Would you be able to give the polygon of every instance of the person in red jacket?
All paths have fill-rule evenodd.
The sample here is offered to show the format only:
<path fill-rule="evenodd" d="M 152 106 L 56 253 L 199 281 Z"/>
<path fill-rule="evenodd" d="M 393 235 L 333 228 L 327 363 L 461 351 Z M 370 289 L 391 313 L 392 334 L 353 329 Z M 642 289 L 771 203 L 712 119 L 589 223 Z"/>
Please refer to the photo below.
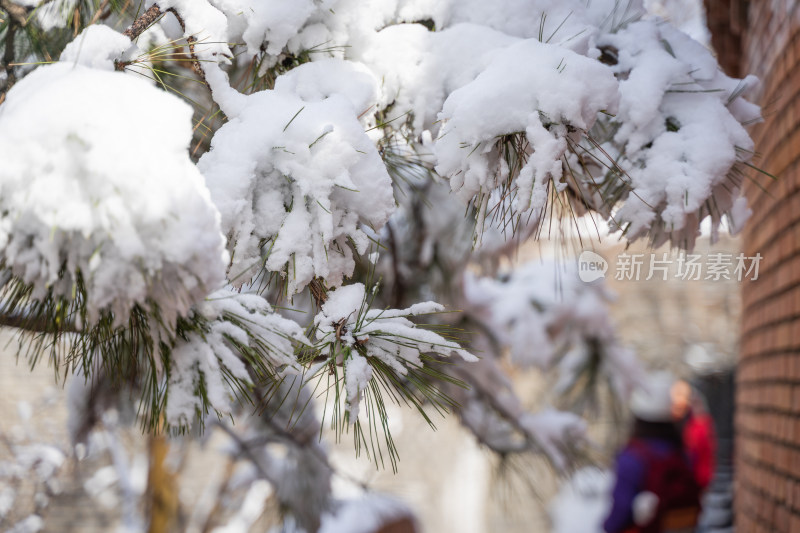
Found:
<path fill-rule="evenodd" d="M 605 533 L 658 533 L 678 531 L 693 531 L 700 511 L 700 491 L 687 456 L 684 452 L 681 434 L 672 416 L 671 388 L 675 381 L 673 375 L 663 372 L 650 374 L 631 397 L 630 406 L 634 421 L 631 438 L 615 459 L 615 482 L 612 492 L 612 506 L 603 525 Z"/>
<path fill-rule="evenodd" d="M 685 450 L 689 458 L 697 482 L 701 490 L 705 490 L 711 482 L 715 466 L 716 438 L 713 426 L 713 422 L 709 414 L 702 396 L 685 381 L 680 380 L 672 387 L 673 417 L 677 420 L 680 427 Z"/>

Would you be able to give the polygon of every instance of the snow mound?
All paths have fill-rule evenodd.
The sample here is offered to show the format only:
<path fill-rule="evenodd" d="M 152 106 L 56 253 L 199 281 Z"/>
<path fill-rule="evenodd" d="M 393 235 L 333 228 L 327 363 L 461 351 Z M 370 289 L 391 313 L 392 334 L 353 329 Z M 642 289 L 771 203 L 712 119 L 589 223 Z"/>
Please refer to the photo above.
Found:
<path fill-rule="evenodd" d="M 84 65 L 93 68 L 111 71 L 115 69 L 114 59 L 123 59 L 124 54 L 128 59 L 141 52 L 128 37 L 105 25 L 93 25 L 88 27 L 65 47 L 60 57 L 60 61 Z"/>
<path fill-rule="evenodd" d="M 549 505 L 549 513 L 553 524 L 552 533 L 601 533 L 603 529 L 603 521 L 610 510 L 611 504 L 611 495 L 614 479 L 612 473 L 592 467 L 585 467 L 575 472 L 561 488 L 559 492 Z"/>
<path fill-rule="evenodd" d="M 192 305 L 223 284 L 227 255 L 218 215 L 202 178 L 186 152 L 192 135 L 191 107 L 144 81 L 125 74 L 91 69 L 79 64 L 58 63 L 40 68 L 14 86 L 0 112 L 0 243 L 0 258 L 7 271 L 34 288 L 32 297 L 39 300 L 51 290 L 54 296 L 75 299 L 78 288 L 83 288 L 89 326 L 105 311 L 112 313 L 116 326 L 126 321 L 133 306 L 158 311 L 166 325 L 174 324 L 178 316 L 185 316 Z"/>
<path fill-rule="evenodd" d="M 363 228 L 380 229 L 395 209 L 391 180 L 376 148 L 358 119 L 361 110 L 353 107 L 354 102 L 363 102 L 366 95 L 374 94 L 373 79 L 357 68 L 350 69 L 344 61 L 334 65 L 304 65 L 295 69 L 286 81 L 279 79 L 275 89 L 247 95 L 243 113 L 233 116 L 213 137 L 211 149 L 197 165 L 205 176 L 215 202 L 221 211 L 223 229 L 229 235 L 233 257 L 229 279 L 240 285 L 257 273 L 262 266 L 269 272 L 278 272 L 286 279 L 288 295 L 299 292 L 315 277 L 323 278 L 329 285 L 337 286 L 354 270 L 353 252 L 365 254 L 370 241 Z M 346 84 L 347 94 L 333 93 L 324 79 L 317 78 L 317 87 L 313 86 L 314 77 L 302 75 L 304 70 L 315 73 L 322 67 L 329 73 L 338 69 L 339 76 L 352 75 L 352 83 Z"/>

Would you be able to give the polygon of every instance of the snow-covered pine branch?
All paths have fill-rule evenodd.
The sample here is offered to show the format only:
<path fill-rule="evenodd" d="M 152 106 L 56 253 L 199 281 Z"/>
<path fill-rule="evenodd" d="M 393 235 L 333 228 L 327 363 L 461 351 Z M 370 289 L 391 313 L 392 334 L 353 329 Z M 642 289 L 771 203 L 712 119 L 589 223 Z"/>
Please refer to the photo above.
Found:
<path fill-rule="evenodd" d="M 170 352 L 165 418 L 166 424 L 177 428 L 189 426 L 197 420 L 202 424 L 211 410 L 218 414 L 231 414 L 238 405 L 234 398 L 252 403 L 250 389 L 256 385 L 270 389 L 288 376 L 299 375 L 302 371 L 294 355 L 295 345 L 310 345 L 302 329 L 298 324 L 275 313 L 267 302 L 259 295 L 243 294 L 226 289 L 222 289 L 211 294 L 197 309 L 204 325 L 201 330 L 188 332 Z"/>
<path fill-rule="evenodd" d="M 436 144 L 437 172 L 450 178 L 451 188 L 465 201 L 475 203 L 478 209 L 478 232 L 482 230 L 491 195 L 495 193 L 511 202 L 511 218 L 541 218 L 550 197 L 547 190 L 553 183 L 559 192 L 568 186 L 562 160 L 571 145 L 589 130 L 601 113 L 615 114 L 617 108 L 618 88 L 612 72 L 599 62 L 559 46 L 528 39 L 504 49 L 472 82 L 451 93 L 445 102 L 439 117 L 443 122 Z"/>
<path fill-rule="evenodd" d="M 234 397 L 245 396 L 251 384 L 279 380 L 286 370 L 300 371 L 293 354 L 296 342 L 308 344 L 299 325 L 274 313 L 264 298 L 222 290 L 228 258 L 217 212 L 203 178 L 186 153 L 192 132 L 190 107 L 138 77 L 113 72 L 114 60 L 132 49 L 129 39 L 105 27 L 93 26 L 63 51 L 62 61 L 39 69 L 14 86 L 0 112 L 0 186 L 3 287 L 2 313 L 15 318 L 15 325 L 52 333 L 68 332 L 75 337 L 51 344 L 42 336 L 27 341 L 34 361 L 45 350 L 54 354 L 55 362 L 80 367 L 88 379 L 101 367 L 107 380 L 142 388 L 145 425 L 158 425 L 160 398 L 168 397 L 165 424 L 182 428 L 212 411 L 230 413 Z"/>
<path fill-rule="evenodd" d="M 397 403 L 403 402 L 416 408 L 425 419 L 432 423 L 424 409 L 429 405 L 440 411 L 448 411 L 456 405 L 441 389 L 443 383 L 462 384 L 457 380 L 453 379 L 436 359 L 458 355 L 462 361 L 473 362 L 478 359 L 452 340 L 447 339 L 432 329 L 416 325 L 408 318 L 444 311 L 443 306 L 433 302 L 418 303 L 406 309 L 375 309 L 370 307 L 375 298 L 375 287 L 368 293 L 363 284 L 354 283 L 329 292 L 327 300 L 314 319 L 316 349 L 325 362 L 318 365 L 316 373 L 335 390 L 334 404 L 343 399 L 347 409 L 342 415 L 337 405 L 333 405 L 332 425 L 340 432 L 354 423 L 357 443 L 363 430 L 359 420 L 360 406 L 363 399 L 367 404 L 365 416 L 369 421 L 366 425 L 370 440 L 377 420 L 383 426 L 391 460 L 395 467 L 396 455 L 388 428 L 385 423 L 386 415 L 381 390 Z"/>
<path fill-rule="evenodd" d="M 43 66 L 19 82 L 9 93 L 0 113 L 0 249 L 6 284 L 12 277 L 32 288 L 30 298 L 37 301 L 48 295 L 76 304 L 75 315 L 68 317 L 78 329 L 91 328 L 105 314 L 112 316 L 115 327 L 125 323 L 136 305 L 151 314 L 168 337 L 174 330 L 178 317 L 186 316 L 192 305 L 223 284 L 227 255 L 217 212 L 201 175 L 188 157 L 187 149 L 191 136 L 191 108 L 141 79 L 69 62 Z"/>
<path fill-rule="evenodd" d="M 608 315 L 611 293 L 600 283 L 583 283 L 572 266 L 552 261 L 529 262 L 501 277 L 477 276 L 467 271 L 463 281 L 463 304 L 468 327 L 482 333 L 471 342 L 470 348 L 484 355 L 478 364 L 457 365 L 450 372 L 469 387 L 446 389 L 459 406 L 456 410 L 462 422 L 484 446 L 505 457 L 519 456 L 518 461 L 541 452 L 557 470 L 565 470 L 586 455 L 588 439 L 585 413 L 597 414 L 603 409 L 596 401 L 599 396 L 610 400 L 612 405 L 624 402 L 641 376 L 642 371 L 632 352 L 620 344 L 615 326 Z M 544 407 L 537 413 L 527 409 L 504 368 L 506 355 L 518 370 L 534 368 L 546 373 L 548 384 L 539 396 L 564 410 Z"/>
<path fill-rule="evenodd" d="M 456 342 L 446 339 L 434 331 L 416 325 L 407 318 L 444 311 L 444 307 L 434 302 L 419 303 L 402 310 L 393 309 L 385 310 L 369 308 L 370 299 L 363 284 L 355 283 L 332 291 L 315 320 L 317 344 L 321 347 L 320 354 L 328 358 L 330 363 L 342 365 L 348 406 L 350 422 L 357 420 L 361 395 L 373 377 L 374 368 L 378 364 L 381 371 L 394 373 L 398 376 L 406 376 L 410 370 L 421 369 L 426 362 L 422 359 L 427 355 L 438 355 L 444 357 L 458 355 L 465 361 L 477 361 L 476 357 L 460 347 Z"/>
<path fill-rule="evenodd" d="M 262 270 L 278 274 L 285 279 L 287 294 L 294 295 L 316 277 L 335 287 L 352 274 L 355 265 L 353 254 L 364 254 L 370 242 L 364 228 L 380 229 L 394 210 L 391 182 L 375 145 L 366 134 L 358 116 L 368 111 L 374 102 L 376 82 L 362 66 L 342 61 L 331 60 L 302 65 L 279 79 L 274 91 L 262 91 L 246 97 L 242 110 L 230 119 L 214 136 L 210 151 L 197 163 L 210 187 L 214 201 L 221 211 L 223 228 L 228 235 L 233 259 L 229 274 L 232 281 L 240 286 Z"/>
<path fill-rule="evenodd" d="M 598 43 L 620 82 L 620 110 L 615 118 L 602 118 L 605 136 L 599 133 L 595 145 L 583 143 L 592 158 L 599 160 L 614 158 L 614 169 L 601 175 L 585 176 L 617 199 L 619 208 L 611 217 L 612 224 L 622 230 L 630 241 L 646 236 L 656 247 L 666 242 L 685 249 L 692 249 L 702 221 L 709 217 L 715 237 L 723 220 L 727 217 L 729 232 L 737 233 L 750 214 L 740 190 L 755 148 L 744 126 L 760 120 L 760 109 L 741 97 L 758 82 L 752 75 L 740 81 L 725 75 L 708 49 L 666 23 L 643 21 L 633 23 L 616 33 L 603 36 Z"/>
<path fill-rule="evenodd" d="M 271 79 L 278 90 L 284 61 L 315 63 L 330 56 L 346 59 L 336 68 L 326 67 L 325 80 L 346 79 L 355 66 L 381 82 L 373 110 L 391 118 L 389 129 L 410 128 L 411 138 L 420 138 L 429 129 L 436 140 L 436 167 L 462 199 L 476 206 L 479 233 L 488 216 L 537 222 L 558 194 L 569 188 L 578 198 L 575 204 L 596 210 L 632 240 L 648 234 L 655 240 L 691 249 L 700 220 L 710 216 L 715 227 L 727 216 L 734 232 L 748 215 L 739 193 L 743 169 L 752 155 L 752 144 L 741 126 L 759 118 L 758 109 L 740 97 L 755 79 L 733 80 L 720 73 L 711 54 L 684 34 L 655 19 L 641 19 L 645 12 L 639 2 L 621 4 L 617 1 L 544 3 L 527 6 L 523 12 L 512 0 L 503 1 L 489 12 L 477 2 L 427 2 L 408 0 L 380 2 L 367 12 L 354 1 L 299 2 L 290 9 L 275 3 L 164 0 L 157 5 L 178 11 L 185 22 L 185 35 L 197 39 L 196 50 L 214 92 L 213 97 L 227 115 L 239 116 L 248 100 L 230 86 L 220 65 L 231 64 L 229 43 L 245 41 L 244 57 L 258 62 L 258 75 Z M 256 245 L 269 240 L 254 229 Z M 280 271 L 278 256 L 269 269 Z M 701 135 L 706 141 L 701 145 L 691 141 Z M 500 201 L 509 203 L 498 216 Z M 239 230 L 247 232 L 248 216 Z M 707 112 L 692 113 L 699 106 Z"/>

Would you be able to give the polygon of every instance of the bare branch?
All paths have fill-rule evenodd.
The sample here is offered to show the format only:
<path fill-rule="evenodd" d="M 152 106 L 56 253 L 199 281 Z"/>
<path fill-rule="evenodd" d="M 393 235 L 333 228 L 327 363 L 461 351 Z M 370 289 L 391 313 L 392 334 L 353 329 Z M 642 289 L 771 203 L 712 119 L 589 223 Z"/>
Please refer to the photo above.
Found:
<path fill-rule="evenodd" d="M 43 320 L 34 319 L 23 315 L 15 314 L 10 314 L 0 313 L 0 327 L 11 327 L 34 333 L 39 333 L 52 334 L 68 332 L 77 332 L 78 330 L 71 325 L 63 324 L 61 328 L 56 329 L 50 324 Z"/>
<path fill-rule="evenodd" d="M 23 6 L 14 3 L 9 0 L 0 0 L 0 8 L 6 12 L 7 12 L 12 22 L 18 26 L 25 27 L 28 21 L 28 10 Z"/>
<path fill-rule="evenodd" d="M 123 35 L 129 37 L 133 41 L 147 29 L 163 14 L 158 4 L 154 4 L 135 20 L 130 27 L 123 32 Z"/>
<path fill-rule="evenodd" d="M 196 75 L 200 77 L 205 85 L 208 86 L 208 83 L 205 76 L 205 73 L 195 52 L 195 48 L 194 44 L 198 41 L 194 36 L 191 36 L 186 39 L 189 45 L 190 55 L 192 59 L 192 68 Z"/>

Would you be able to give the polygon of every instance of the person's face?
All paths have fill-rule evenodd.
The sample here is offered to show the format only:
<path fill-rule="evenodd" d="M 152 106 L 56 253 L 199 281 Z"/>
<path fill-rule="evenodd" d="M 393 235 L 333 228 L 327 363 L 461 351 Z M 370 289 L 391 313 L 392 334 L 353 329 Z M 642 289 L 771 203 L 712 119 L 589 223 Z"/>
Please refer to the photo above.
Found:
<path fill-rule="evenodd" d="M 671 390 L 672 406 L 672 411 L 674 419 L 680 419 L 685 416 L 689 408 L 691 397 L 691 387 L 684 381 L 678 381 L 673 386 Z"/>

